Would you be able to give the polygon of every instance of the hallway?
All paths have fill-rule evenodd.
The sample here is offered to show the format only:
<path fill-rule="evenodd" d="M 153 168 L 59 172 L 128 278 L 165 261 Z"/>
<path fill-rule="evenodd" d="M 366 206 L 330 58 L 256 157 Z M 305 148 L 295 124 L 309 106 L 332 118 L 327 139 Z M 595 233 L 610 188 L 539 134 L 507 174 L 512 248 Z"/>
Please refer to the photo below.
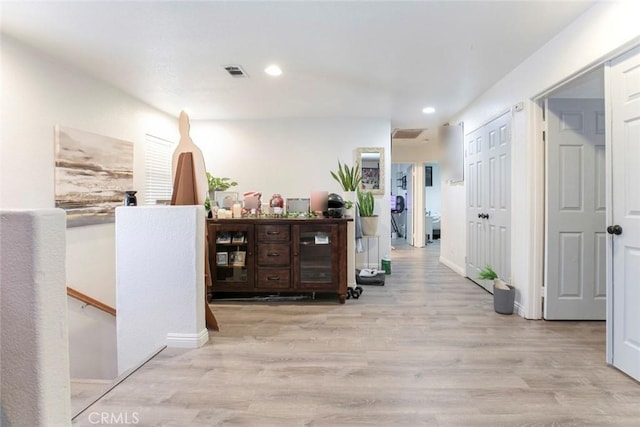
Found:
<path fill-rule="evenodd" d="M 136 414 L 140 425 L 210 426 L 217 425 L 279 426 L 416 425 L 447 426 L 584 425 L 636 426 L 640 417 L 640 384 L 605 364 L 605 322 L 537 322 L 493 313 L 492 295 L 438 263 L 439 241 L 419 250 L 402 244 L 392 253 L 392 271 L 384 287 L 366 286 L 362 298 L 339 305 L 335 299 L 274 303 L 220 302 L 211 305 L 222 331 L 210 334 L 210 341 L 202 348 L 189 351 L 168 348 L 78 418 L 73 425 L 95 426 L 96 413 Z"/>

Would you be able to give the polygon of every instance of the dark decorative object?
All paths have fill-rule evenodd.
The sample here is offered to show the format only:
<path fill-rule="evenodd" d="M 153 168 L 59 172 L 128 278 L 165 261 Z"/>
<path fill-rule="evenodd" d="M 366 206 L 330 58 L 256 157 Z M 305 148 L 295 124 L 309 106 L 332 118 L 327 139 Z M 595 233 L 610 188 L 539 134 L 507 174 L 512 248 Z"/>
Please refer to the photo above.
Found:
<path fill-rule="evenodd" d="M 495 284 L 493 288 L 494 294 L 494 311 L 500 314 L 510 315 L 514 312 L 515 292 L 515 288 L 510 285 L 506 285 L 509 289 L 500 289 Z"/>
<path fill-rule="evenodd" d="M 136 195 L 137 191 L 129 190 L 131 191 L 125 191 L 125 196 L 124 205 L 127 206 L 137 206 L 137 199 Z"/>
<path fill-rule="evenodd" d="M 429 187 L 433 186 L 433 179 L 432 166 L 425 166 L 425 184 L 428 188 Z"/>
<path fill-rule="evenodd" d="M 344 215 L 344 202 L 343 198 L 339 195 L 335 193 L 330 193 L 328 196 L 328 204 L 327 202 L 328 207 L 327 212 L 325 216 L 333 218 L 342 218 Z"/>

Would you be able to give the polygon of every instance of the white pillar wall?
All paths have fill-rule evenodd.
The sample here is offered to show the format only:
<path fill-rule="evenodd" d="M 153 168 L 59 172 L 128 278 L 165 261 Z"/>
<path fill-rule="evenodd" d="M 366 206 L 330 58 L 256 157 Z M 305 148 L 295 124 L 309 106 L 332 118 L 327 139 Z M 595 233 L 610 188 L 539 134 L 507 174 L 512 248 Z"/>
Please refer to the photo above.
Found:
<path fill-rule="evenodd" d="M 34 426 L 43 425 L 62 426 L 71 425 L 66 283 L 65 273 L 66 219 L 65 212 L 59 209 L 40 209 L 42 210 L 0 211 L 0 296 L 1 318 L 0 373 L 2 380 L 0 386 L 0 424 Z"/>
<path fill-rule="evenodd" d="M 205 322 L 204 254 L 205 236 L 205 212 L 203 206 L 134 206 L 116 208 L 116 288 L 118 373 L 121 374 L 143 361 L 162 346 L 190 348 L 200 347 L 209 340 Z"/>

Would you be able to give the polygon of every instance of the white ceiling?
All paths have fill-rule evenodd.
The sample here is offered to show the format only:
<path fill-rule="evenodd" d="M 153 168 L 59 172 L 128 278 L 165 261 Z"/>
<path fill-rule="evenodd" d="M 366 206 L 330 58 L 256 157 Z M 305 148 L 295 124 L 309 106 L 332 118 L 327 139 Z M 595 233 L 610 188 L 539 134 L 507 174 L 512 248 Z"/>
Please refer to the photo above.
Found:
<path fill-rule="evenodd" d="M 84 1 L 58 2 L 2 2 L 2 32 L 61 58 L 161 110 L 176 116 L 182 108 L 188 108 L 192 119 L 248 119 L 294 117 L 364 117 L 389 118 L 393 128 L 434 128 L 453 118 L 462 109 L 591 6 L 594 1 L 353 1 L 347 2 L 307 1 L 253 2 L 241 1 L 159 2 Z M 232 79 L 221 66 L 231 64 L 241 65 L 250 77 L 246 79 Z M 285 70 L 280 78 L 268 77 L 262 70 L 274 61 Z M 420 111 L 429 104 L 438 110 L 428 117 Z"/>

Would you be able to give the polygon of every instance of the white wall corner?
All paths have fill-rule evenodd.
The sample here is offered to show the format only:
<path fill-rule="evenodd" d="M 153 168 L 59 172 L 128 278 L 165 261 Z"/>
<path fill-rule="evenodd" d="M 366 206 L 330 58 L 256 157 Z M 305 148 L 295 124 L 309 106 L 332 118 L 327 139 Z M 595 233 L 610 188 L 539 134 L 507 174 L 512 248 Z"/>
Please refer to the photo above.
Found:
<path fill-rule="evenodd" d="M 1 425 L 70 425 L 71 416 L 65 257 L 66 213 L 60 209 L 0 211 L 0 286 L 1 339 L 0 356 L 2 363 L 0 369 Z"/>
<path fill-rule="evenodd" d="M 166 345 L 169 335 L 172 343 L 193 341 L 197 343 L 201 341 L 200 334 L 205 330 L 204 247 L 205 214 L 203 206 L 139 206 L 116 208 L 116 304 L 117 312 L 118 372 L 122 373 L 138 363 L 159 347 Z"/>
<path fill-rule="evenodd" d="M 526 315 L 526 311 L 524 305 L 518 301 L 515 301 L 514 306 L 515 311 L 519 316 L 523 318 L 527 318 Z"/>
<path fill-rule="evenodd" d="M 466 273 L 465 268 L 456 264 L 452 261 L 442 256 L 439 257 L 439 262 L 443 264 L 458 274 L 463 277 L 466 277 Z"/>
<path fill-rule="evenodd" d="M 184 348 L 194 349 L 202 346 L 208 342 L 209 336 L 206 328 L 198 333 L 191 334 L 185 333 L 168 333 L 167 336 L 166 345 L 169 347 Z"/>

